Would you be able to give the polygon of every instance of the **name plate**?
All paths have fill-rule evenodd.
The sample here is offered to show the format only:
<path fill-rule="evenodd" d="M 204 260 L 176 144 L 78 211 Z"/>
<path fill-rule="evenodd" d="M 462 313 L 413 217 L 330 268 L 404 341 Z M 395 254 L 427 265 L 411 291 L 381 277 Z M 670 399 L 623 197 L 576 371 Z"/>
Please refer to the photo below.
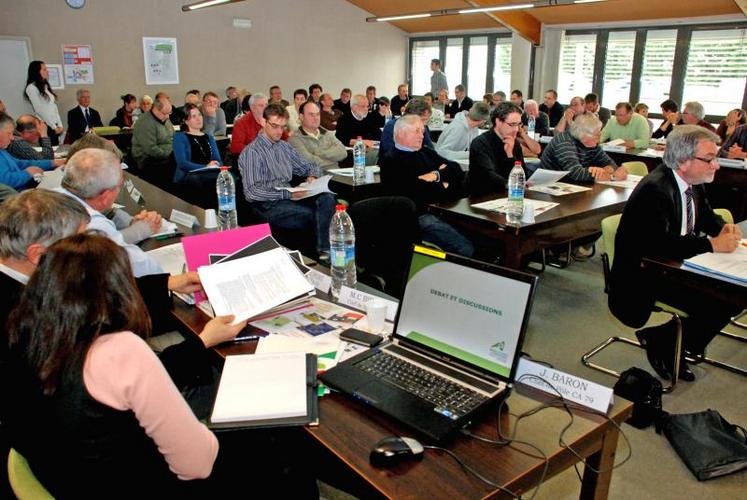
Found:
<path fill-rule="evenodd" d="M 191 228 L 196 225 L 199 225 L 197 218 L 193 215 L 174 209 L 173 208 L 171 214 L 169 218 L 171 221 L 182 225 Z"/>
<path fill-rule="evenodd" d="M 743 159 L 738 159 L 718 158 L 718 162 L 721 167 L 726 167 L 743 169 L 747 169 L 747 158 Z"/>
<path fill-rule="evenodd" d="M 331 287 L 332 281 L 331 277 L 320 272 L 314 269 L 310 269 L 306 276 L 306 277 L 315 287 L 317 289 L 324 293 L 329 293 Z"/>
<path fill-rule="evenodd" d="M 398 304 L 395 302 L 360 291 L 346 286 L 342 286 L 338 300 L 338 303 L 353 307 L 362 311 L 366 311 L 366 303 L 367 303 L 373 300 L 379 300 L 387 304 L 386 321 L 394 321 L 397 312 Z"/>
<path fill-rule="evenodd" d="M 134 202 L 139 204 L 142 197 L 140 191 L 133 187 L 134 188 L 130 191 L 130 195 Z"/>
<path fill-rule="evenodd" d="M 515 378 L 516 381 L 540 390 L 553 396 L 558 396 L 548 383 L 552 385 L 565 399 L 606 414 L 610 405 L 614 402 L 613 389 L 546 366 L 520 357 Z M 522 379 L 522 375 L 528 375 Z"/>
<path fill-rule="evenodd" d="M 614 145 L 604 144 L 603 143 L 602 148 L 605 152 L 612 152 L 625 153 L 626 151 L 626 146 L 624 145 Z"/>

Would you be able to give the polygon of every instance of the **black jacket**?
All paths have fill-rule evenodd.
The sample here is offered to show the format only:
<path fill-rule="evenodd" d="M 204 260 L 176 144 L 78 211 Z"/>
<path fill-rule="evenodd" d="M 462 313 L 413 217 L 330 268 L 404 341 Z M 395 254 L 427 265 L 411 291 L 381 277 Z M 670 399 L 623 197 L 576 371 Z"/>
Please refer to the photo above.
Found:
<path fill-rule="evenodd" d="M 78 105 L 76 107 L 68 111 L 67 117 L 68 127 L 68 138 L 71 143 L 83 136 L 87 127 L 88 126 L 82 110 Z M 88 109 L 91 121 L 90 127 L 99 127 L 103 125 L 99 112 L 90 107 Z"/>
<path fill-rule="evenodd" d="M 358 120 L 353 116 L 351 112 L 344 114 L 339 118 L 335 132 L 336 137 L 347 147 L 350 146 L 350 140 L 359 136 L 363 139 L 381 141 L 381 128 L 383 128 L 385 123 L 385 118 L 377 111 L 369 112 L 363 120 Z"/>
<path fill-rule="evenodd" d="M 459 112 L 464 111 L 469 111 L 474 104 L 473 100 L 466 96 L 465 97 L 460 104 L 456 99 L 452 100 L 444 112 L 452 118 L 456 116 Z"/>
<path fill-rule="evenodd" d="M 514 144 L 512 159 L 507 156 L 504 149 L 504 143 L 494 130 L 489 130 L 473 140 L 470 146 L 469 157 L 469 196 L 477 196 L 506 190 L 509 174 L 516 161 L 520 161 L 525 171 L 525 177 L 528 178 L 521 145 L 517 140 Z"/>

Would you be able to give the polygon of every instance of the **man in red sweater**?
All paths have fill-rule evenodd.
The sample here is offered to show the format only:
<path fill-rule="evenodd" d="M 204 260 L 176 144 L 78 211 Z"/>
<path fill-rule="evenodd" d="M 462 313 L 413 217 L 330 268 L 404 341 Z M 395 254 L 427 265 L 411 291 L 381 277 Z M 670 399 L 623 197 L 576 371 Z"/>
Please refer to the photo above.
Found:
<path fill-rule="evenodd" d="M 250 111 L 235 122 L 230 145 L 230 150 L 233 155 L 237 157 L 242 152 L 245 147 L 255 140 L 259 132 L 264 128 L 264 122 L 263 113 L 268 103 L 268 99 L 264 94 L 256 93 L 251 96 L 249 100 Z M 287 131 L 284 131 L 281 139 L 287 141 L 288 137 Z"/>

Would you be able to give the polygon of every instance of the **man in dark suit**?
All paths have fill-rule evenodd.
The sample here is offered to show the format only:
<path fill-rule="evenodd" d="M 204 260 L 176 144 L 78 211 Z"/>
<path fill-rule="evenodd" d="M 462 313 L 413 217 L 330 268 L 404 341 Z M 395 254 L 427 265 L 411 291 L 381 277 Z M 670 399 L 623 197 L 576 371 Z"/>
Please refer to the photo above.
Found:
<path fill-rule="evenodd" d="M 584 97 L 585 108 L 586 112 L 594 114 L 599 118 L 602 123 L 604 127 L 611 117 L 611 111 L 607 108 L 600 106 L 597 95 L 593 93 L 589 93 Z"/>
<path fill-rule="evenodd" d="M 102 120 L 98 111 L 90 107 L 91 98 L 89 89 L 80 89 L 76 91 L 76 97 L 79 105 L 68 111 L 67 117 L 68 127 L 68 142 L 71 143 L 77 140 L 94 127 L 99 127 L 103 126 Z"/>
<path fill-rule="evenodd" d="M 718 136 L 702 127 L 681 125 L 669 135 L 662 164 L 643 179 L 633 192 L 625 207 L 615 240 L 615 253 L 611 276 L 609 306 L 614 315 L 629 327 L 639 328 L 647 322 L 656 299 L 684 311 L 689 315 L 683 321 L 683 348 L 692 354 L 701 354 L 712 339 L 738 312 L 685 286 L 674 289 L 662 285 L 645 273 L 640 266 L 643 256 L 653 256 L 681 260 L 709 252 L 734 252 L 742 236 L 738 226 L 728 224 L 712 210 L 706 198 L 703 184 L 712 182 L 717 169 Z M 649 362 L 660 376 L 667 379 L 673 371 L 673 360 L 675 340 L 675 324 L 670 322 L 661 326 L 639 330 L 636 335 L 647 350 Z M 682 380 L 695 380 L 683 360 L 680 367 Z"/>
<path fill-rule="evenodd" d="M 455 87 L 455 93 L 456 99 L 452 100 L 445 111 L 446 116 L 452 118 L 462 111 L 469 111 L 474 103 L 466 94 L 465 86 L 460 84 Z"/>

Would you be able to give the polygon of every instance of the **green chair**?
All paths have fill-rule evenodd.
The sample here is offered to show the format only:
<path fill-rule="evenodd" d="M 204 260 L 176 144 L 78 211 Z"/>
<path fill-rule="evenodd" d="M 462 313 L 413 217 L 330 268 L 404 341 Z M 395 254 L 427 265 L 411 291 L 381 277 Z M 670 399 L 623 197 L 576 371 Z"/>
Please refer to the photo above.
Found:
<path fill-rule="evenodd" d="M 616 233 L 622 216 L 618 214 L 602 219 L 602 240 L 604 251 L 602 258 L 605 283 L 605 293 L 609 292 L 609 276 L 614 256 L 614 245 Z M 682 338 L 682 329 L 681 318 L 687 317 L 687 313 L 657 301 L 654 305 L 654 312 L 665 312 L 672 315 L 676 324 L 676 332 L 675 349 L 673 353 L 674 371 L 671 384 L 664 388 L 664 392 L 671 392 L 675 387 L 678 381 Z M 644 347 L 636 340 L 619 336 L 612 336 L 582 355 L 581 360 L 585 366 L 619 378 L 621 373 L 591 361 L 592 358 L 614 343 L 622 343 L 642 348 Z"/>
<path fill-rule="evenodd" d="M 25 458 L 15 450 L 11 448 L 8 457 L 8 472 L 9 482 L 15 496 L 20 500 L 53 500 L 54 498 L 40 482 L 38 481 Z"/>
<path fill-rule="evenodd" d="M 648 173 L 648 168 L 644 162 L 640 161 L 630 161 L 626 162 L 622 162 L 621 166 L 626 168 L 629 174 L 637 175 L 642 176 L 646 176 Z"/>

